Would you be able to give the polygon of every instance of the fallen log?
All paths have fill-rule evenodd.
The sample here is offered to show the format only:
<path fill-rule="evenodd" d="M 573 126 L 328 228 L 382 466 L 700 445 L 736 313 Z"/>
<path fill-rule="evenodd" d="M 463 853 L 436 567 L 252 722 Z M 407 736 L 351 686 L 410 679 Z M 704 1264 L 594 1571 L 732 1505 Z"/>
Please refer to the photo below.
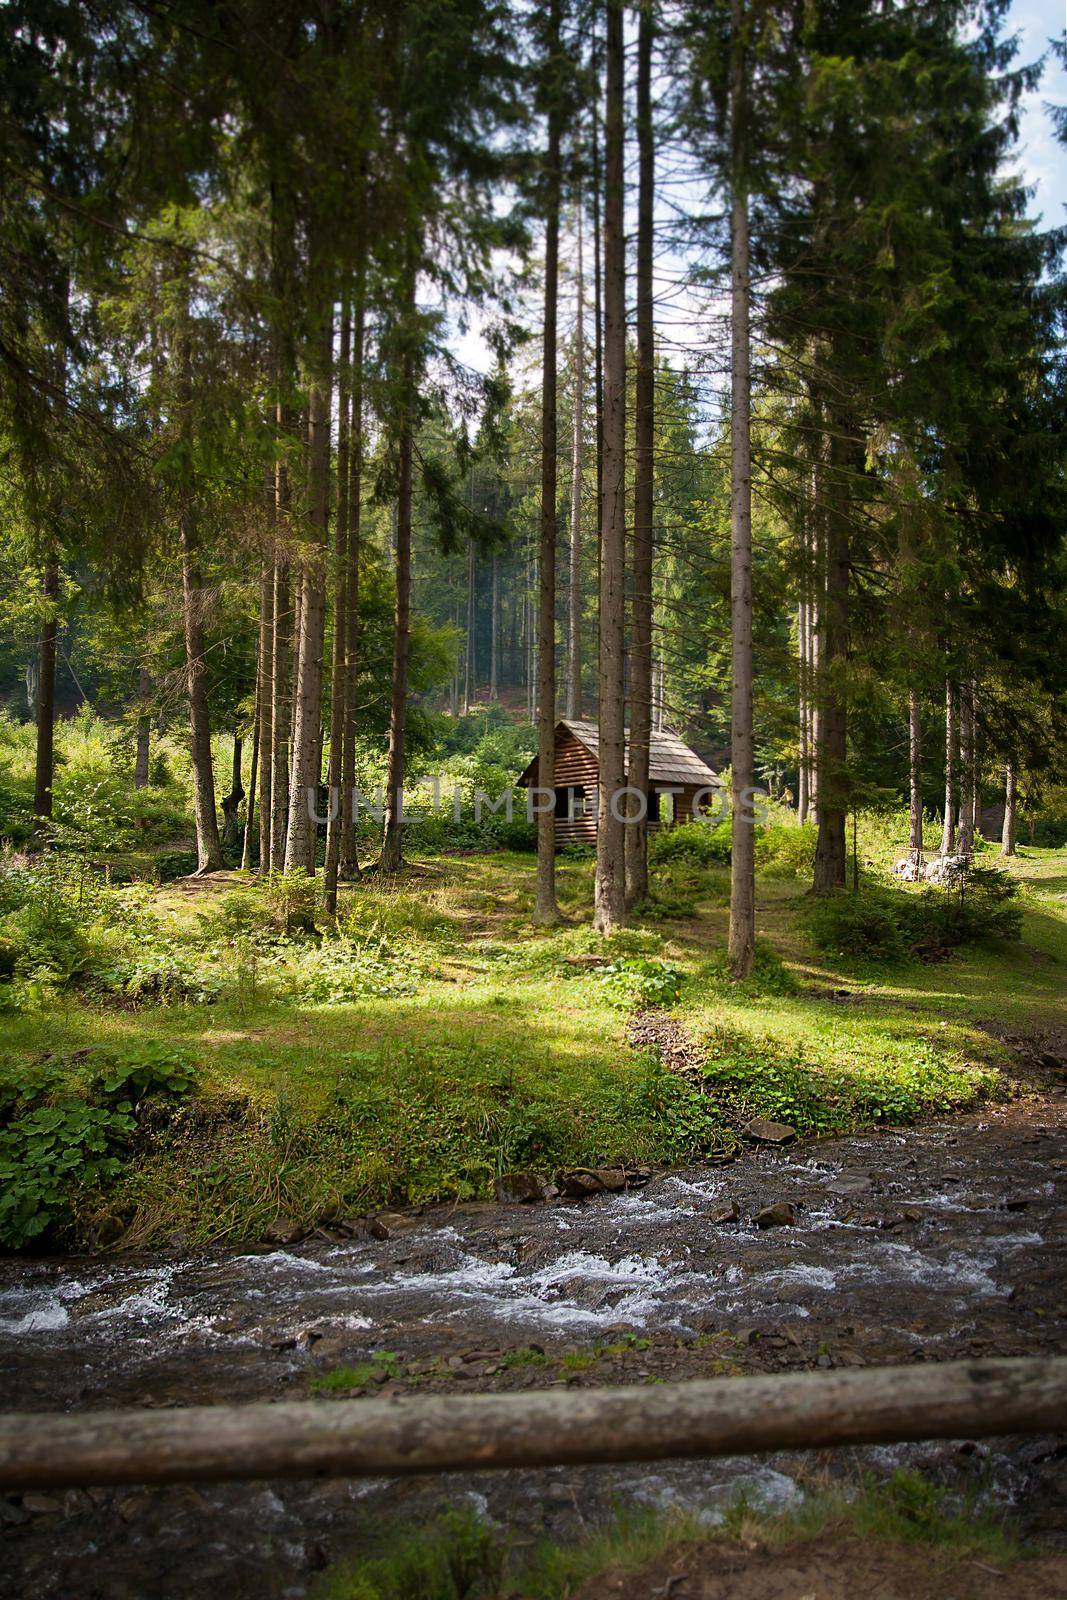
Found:
<path fill-rule="evenodd" d="M 1004 1359 L 687 1382 L 673 1385 L 441 1397 L 399 1396 L 379 1399 L 68 1413 L 11 1413 L 0 1416 L 0 1489 L 286 1478 L 393 1476 L 433 1472 L 746 1454 L 776 1450 L 1067 1430 L 1067 1359 Z"/>

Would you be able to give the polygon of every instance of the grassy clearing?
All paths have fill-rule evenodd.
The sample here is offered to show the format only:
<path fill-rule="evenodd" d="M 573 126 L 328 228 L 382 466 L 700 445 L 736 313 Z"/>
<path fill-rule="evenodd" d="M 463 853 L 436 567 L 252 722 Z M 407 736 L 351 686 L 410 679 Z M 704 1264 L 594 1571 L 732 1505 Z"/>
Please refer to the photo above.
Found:
<path fill-rule="evenodd" d="M 76 1097 L 110 1059 L 129 1065 L 162 1044 L 194 1074 L 195 1092 L 167 1116 L 142 1114 L 134 1154 L 114 1179 L 72 1191 L 66 1236 L 88 1244 L 255 1238 L 279 1218 L 304 1227 L 384 1205 L 486 1195 L 505 1170 L 688 1160 L 731 1151 L 738 1117 L 757 1113 L 791 1121 L 806 1135 L 899 1121 L 969 1103 L 997 1090 L 997 1049 L 982 1024 L 994 1020 L 1032 1029 L 1062 1017 L 1067 937 L 1067 851 L 1025 851 L 1011 869 L 1025 884 L 1023 942 L 961 953 L 945 964 L 862 971 L 815 951 L 796 918 L 805 887 L 792 860 L 769 864 L 758 885 L 763 944 L 755 978 L 736 987 L 724 975 L 726 867 L 674 860 L 655 870 L 657 896 L 668 872 L 672 896 L 684 871 L 687 915 L 663 916 L 661 903 L 605 949 L 590 931 L 591 861 L 560 862 L 560 894 L 569 925 L 552 935 L 531 929 L 535 863 L 525 854 L 470 856 L 414 866 L 397 882 L 366 881 L 343 895 L 340 940 L 279 932 L 287 912 L 238 873 L 211 882 L 114 891 L 131 913 L 123 958 L 153 972 L 177 951 L 206 1003 L 159 1003 L 153 992 L 93 997 L 91 991 L 54 987 L 6 1017 L 0 1081 L 14 1092 L 41 1071 Z M 634 1008 L 669 1004 L 708 1054 L 709 1094 L 699 1094 L 627 1043 L 627 1020 Z"/>
<path fill-rule="evenodd" d="M 574 1546 L 544 1542 L 531 1553 L 516 1553 L 472 1513 L 453 1513 L 435 1525 L 401 1533 L 394 1527 L 381 1535 L 381 1551 L 372 1546 L 364 1560 L 333 1569 L 314 1586 L 314 1600 L 506 1600 L 564 1600 L 601 1580 L 633 1574 L 640 1593 L 640 1574 L 671 1556 L 691 1573 L 714 1569 L 725 1543 L 738 1544 L 743 1550 L 789 1552 L 817 1542 L 875 1541 L 904 1568 L 916 1547 L 924 1552 L 923 1560 L 949 1586 L 965 1578 L 963 1564 L 979 1560 L 1007 1579 L 1030 1556 L 998 1519 L 973 1504 L 950 1504 L 936 1487 L 915 1473 L 899 1472 L 887 1481 L 863 1480 L 852 1495 L 814 1486 L 797 1510 L 787 1515 L 760 1515 L 741 1500 L 728 1509 L 720 1526 L 711 1531 L 694 1516 L 630 1513 Z"/>

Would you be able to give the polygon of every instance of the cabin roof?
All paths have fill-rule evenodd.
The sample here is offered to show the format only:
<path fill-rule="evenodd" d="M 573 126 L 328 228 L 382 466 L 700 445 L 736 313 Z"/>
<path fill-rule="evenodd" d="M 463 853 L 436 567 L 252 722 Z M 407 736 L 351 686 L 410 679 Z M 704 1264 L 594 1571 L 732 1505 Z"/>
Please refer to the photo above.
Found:
<path fill-rule="evenodd" d="M 722 787 L 722 780 L 700 757 L 675 734 L 665 731 L 652 731 L 650 735 L 650 781 L 657 784 L 692 785 Z M 589 721 L 572 719 L 560 719 L 556 725 L 557 742 L 561 730 L 571 733 L 598 761 L 599 739 L 598 725 Z M 536 757 L 523 774 L 520 783 L 531 772 L 536 763 Z M 629 737 L 626 741 L 626 762 L 628 767 Z"/>

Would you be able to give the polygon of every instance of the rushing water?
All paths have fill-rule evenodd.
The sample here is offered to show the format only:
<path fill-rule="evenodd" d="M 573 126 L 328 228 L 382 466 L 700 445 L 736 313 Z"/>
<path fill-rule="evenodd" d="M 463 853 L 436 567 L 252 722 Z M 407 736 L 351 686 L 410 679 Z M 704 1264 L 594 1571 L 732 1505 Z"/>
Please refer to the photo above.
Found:
<path fill-rule="evenodd" d="M 0 1353 L 3 1405 L 27 1409 L 199 1403 L 305 1394 L 312 1374 L 387 1349 L 428 1388 L 459 1390 L 563 1382 L 660 1381 L 734 1368 L 756 1370 L 1061 1350 L 1067 1312 L 1064 1300 L 1063 1118 L 1057 1105 L 1004 1108 L 989 1118 L 751 1158 L 732 1167 L 667 1175 L 640 1190 L 575 1205 L 437 1208 L 394 1239 L 320 1240 L 290 1249 L 206 1252 L 195 1255 L 7 1262 L 0 1270 Z M 521 1537 L 572 1533 L 621 1505 L 676 1507 L 713 1521 L 740 1492 L 756 1505 L 787 1506 L 801 1497 L 813 1462 L 797 1455 L 758 1460 L 472 1475 L 426 1480 L 95 1492 L 6 1502 L 1 1592 L 30 1596 L 180 1596 L 208 1589 L 227 1596 L 303 1595 L 315 1566 L 364 1544 L 375 1522 L 465 1501 Z M 1015 1440 L 972 1448 L 946 1444 L 820 1454 L 817 1469 L 839 1476 L 911 1462 L 1012 1509 L 1029 1526 L 1056 1533 L 1062 1454 L 1055 1441 Z M 785 1200 L 797 1206 L 797 1225 L 760 1231 L 751 1219 L 762 1204 Z M 629 1347 L 577 1369 L 557 1359 L 630 1334 Z M 536 1344 L 547 1359 L 529 1370 L 509 1367 L 503 1353 Z M 740 1224 L 713 1222 L 736 1199 Z"/>

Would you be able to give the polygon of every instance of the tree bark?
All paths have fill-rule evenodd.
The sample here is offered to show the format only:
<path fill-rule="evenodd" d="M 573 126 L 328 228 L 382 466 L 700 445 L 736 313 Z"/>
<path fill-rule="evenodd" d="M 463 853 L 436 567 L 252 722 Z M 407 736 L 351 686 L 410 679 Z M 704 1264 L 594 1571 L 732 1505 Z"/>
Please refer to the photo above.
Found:
<path fill-rule="evenodd" d="M 382 871 L 397 872 L 402 862 L 403 787 L 405 770 L 406 722 L 410 660 L 411 547 L 413 499 L 413 467 L 415 394 L 414 331 L 407 327 L 401 377 L 402 391 L 398 446 L 398 488 L 396 508 L 395 611 L 386 804 L 381 863 Z M 415 319 L 416 267 L 413 259 L 409 266 L 405 310 L 409 323 Z"/>
<path fill-rule="evenodd" d="M 538 788 L 555 792 L 556 661 L 557 449 L 557 353 L 560 201 L 561 118 L 558 89 L 553 82 L 550 92 L 545 180 L 545 265 L 541 416 L 541 502 L 540 507 L 538 641 Z M 544 808 L 541 796 L 537 819 L 537 870 L 535 920 L 541 925 L 554 925 L 560 920 L 555 888 L 555 806 Z M 554 79 L 560 51 L 561 0 L 550 0 L 547 72 Z"/>
<path fill-rule="evenodd" d="M 848 418 L 831 408 L 829 414 L 829 470 L 826 483 L 827 511 L 825 522 L 825 582 L 821 636 L 819 744 L 818 748 L 818 831 L 813 882 L 813 892 L 821 893 L 846 886 L 847 755 L 847 705 L 845 675 L 848 653 L 850 554 L 849 507 L 849 476 L 854 446 Z"/>
<path fill-rule="evenodd" d="M 241 736 L 235 733 L 233 739 L 231 786 L 229 793 L 223 797 L 222 805 L 224 821 L 222 840 L 224 848 L 231 850 L 236 848 L 240 833 L 239 816 L 240 804 L 245 795 L 242 779 L 242 761 L 243 741 Z"/>
<path fill-rule="evenodd" d="M 18 1491 L 91 1485 L 401 1476 L 424 1473 L 693 1458 L 933 1439 L 968 1439 L 1028 1432 L 1041 1435 L 1067 1428 L 1067 1359 L 1051 1357 L 976 1360 L 698 1380 L 676 1384 L 440 1396 L 420 1395 L 316 1404 L 305 1401 L 74 1413 L 13 1412 L 0 1417 L 0 1489 Z"/>
<path fill-rule="evenodd" d="M 1013 763 L 1008 763 L 1005 774 L 1005 795 L 1000 855 L 1009 857 L 1016 855 L 1016 770 Z"/>
<path fill-rule="evenodd" d="M 955 776 L 957 731 L 956 726 L 956 694 L 951 681 L 946 680 L 945 701 L 945 793 L 941 851 L 942 855 L 949 856 L 954 853 L 956 834 L 955 807 Z"/>
<path fill-rule="evenodd" d="M 499 570 L 499 557 L 494 552 L 491 563 L 491 605 L 490 628 L 490 668 L 489 697 L 492 702 L 498 700 L 499 678 L 500 595 Z"/>
<path fill-rule="evenodd" d="M 467 579 L 467 602 L 465 632 L 465 657 L 463 715 L 469 714 L 475 689 L 475 627 L 476 623 L 475 602 L 475 553 L 473 539 L 468 545 Z"/>
<path fill-rule="evenodd" d="M 601 534 L 599 676 L 599 782 L 594 927 L 605 936 L 625 921 L 624 823 L 620 817 L 625 783 L 624 714 L 625 581 L 626 331 L 624 198 L 624 91 L 625 66 L 622 5 L 613 2 L 607 8 L 604 213 L 604 356 L 603 479 Z"/>
<path fill-rule="evenodd" d="M 351 323 L 349 307 L 345 296 L 341 303 L 341 321 L 338 384 L 338 403 L 337 488 L 333 582 L 333 636 L 332 641 L 327 826 L 324 866 L 324 899 L 326 915 L 336 917 L 343 812 L 351 798 L 344 793 L 342 771 L 345 722 L 347 619 L 346 615 L 349 572 L 348 545 L 349 448 L 350 442 L 349 404 L 351 349 Z"/>
<path fill-rule="evenodd" d="M 57 609 L 59 585 L 59 568 L 55 556 L 50 553 L 46 560 L 42 578 L 41 593 L 43 613 L 38 648 L 36 706 L 36 749 L 34 803 L 34 833 L 43 832 L 53 812 L 55 701 L 57 644 Z"/>
<path fill-rule="evenodd" d="M 347 561 L 345 679 L 345 715 L 342 757 L 342 784 L 343 796 L 339 875 L 343 881 L 355 881 L 359 876 L 354 809 L 358 674 L 362 483 L 364 447 L 363 418 L 366 275 L 366 243 L 364 226 L 361 218 L 353 299 L 353 321 L 351 358 L 352 380 L 349 462 Z"/>
<path fill-rule="evenodd" d="M 273 559 L 264 562 L 261 572 L 260 592 L 259 642 L 257 664 L 257 713 L 254 755 L 258 778 L 259 874 L 266 875 L 270 868 L 271 816 L 271 768 L 273 701 L 274 573 Z M 274 529 L 273 488 L 271 484 L 269 521 Z M 256 784 L 252 783 L 250 793 L 256 795 Z M 251 804 L 248 829 L 251 821 Z"/>
<path fill-rule="evenodd" d="M 957 841 L 957 853 L 962 856 L 969 856 L 973 853 L 975 821 L 974 781 L 975 777 L 974 750 L 974 702 L 972 686 L 968 683 L 960 686 L 959 697 L 960 761 L 959 784 L 959 819 Z"/>
<path fill-rule="evenodd" d="M 921 863 L 923 856 L 923 806 L 921 765 L 922 749 L 920 702 L 918 692 L 913 688 L 909 693 L 909 759 L 910 781 L 909 806 L 909 857 L 915 864 Z"/>
<path fill-rule="evenodd" d="M 637 231 L 634 510 L 632 613 L 630 648 L 630 722 L 627 782 L 631 791 L 624 843 L 627 905 L 638 905 L 648 897 L 648 805 L 652 695 L 653 465 L 655 416 L 655 357 L 653 259 L 653 218 L 655 179 L 655 157 L 651 91 L 653 22 L 652 0 L 643 0 L 639 14 L 636 112 L 639 163 Z"/>
<path fill-rule="evenodd" d="M 583 455 L 583 432 L 585 397 L 583 223 L 581 194 L 579 190 L 577 214 L 576 310 L 572 434 L 568 609 L 568 637 L 566 714 L 569 719 L 582 718 L 581 665 L 581 528 Z"/>
<path fill-rule="evenodd" d="M 293 625 L 293 602 L 291 573 L 288 559 L 281 555 L 275 562 L 273 570 L 273 607 L 271 749 L 271 832 L 269 866 L 270 872 L 281 872 L 284 868 L 285 838 L 289 807 L 289 771 L 291 720 L 291 668 Z M 283 463 L 278 465 L 277 484 L 279 507 L 284 506 L 287 524 L 289 494 L 287 471 Z"/>
<path fill-rule="evenodd" d="M 183 593 L 183 612 L 196 837 L 199 875 L 218 870 L 224 866 L 218 823 L 211 748 L 210 722 L 204 669 L 204 618 L 206 593 L 200 562 L 197 515 L 191 486 L 186 486 L 180 512 L 180 544 Z M 179 426 L 184 442 L 192 443 L 192 357 L 188 305 L 186 305 L 178 340 L 178 388 Z"/>
<path fill-rule="evenodd" d="M 310 376 L 308 418 L 308 473 L 310 538 L 302 543 L 300 566 L 300 606 L 297 667 L 294 682 L 293 755 L 285 861 L 286 871 L 313 866 L 321 769 L 320 761 L 326 574 L 329 506 L 332 340 L 332 296 L 321 288 L 317 310 L 319 322 L 310 353 L 313 366 Z"/>
<path fill-rule="evenodd" d="M 261 734 L 259 698 L 260 687 L 257 681 L 255 708 L 253 722 L 253 736 L 247 813 L 243 837 L 241 863 L 241 869 L 247 871 L 251 865 L 251 846 L 259 769 L 259 757 Z"/>
<path fill-rule="evenodd" d="M 151 680 L 146 669 L 143 665 L 139 668 L 138 681 L 138 701 L 139 707 L 137 725 L 134 777 L 134 786 L 137 791 L 148 787 L 150 771 L 150 746 L 151 720 L 147 709 L 151 688 Z"/>
<path fill-rule="evenodd" d="M 750 975 L 754 956 L 755 930 L 754 835 L 753 793 L 754 783 L 751 512 L 749 234 L 746 171 L 746 76 L 742 0 L 732 0 L 730 96 L 731 148 L 731 323 L 732 374 L 731 395 L 731 610 L 732 627 L 731 760 L 731 888 L 728 959 L 732 978 L 742 979 Z"/>
<path fill-rule="evenodd" d="M 591 116 L 591 170 L 594 280 L 594 390 L 596 471 L 597 591 L 599 596 L 601 577 L 601 537 L 603 521 L 604 467 L 604 327 L 603 304 L 603 243 L 601 221 L 601 189 L 603 178 L 599 135 L 600 113 L 600 61 L 598 23 L 599 6 L 593 6 L 591 22 L 592 37 L 591 62 L 593 86 Z"/>

